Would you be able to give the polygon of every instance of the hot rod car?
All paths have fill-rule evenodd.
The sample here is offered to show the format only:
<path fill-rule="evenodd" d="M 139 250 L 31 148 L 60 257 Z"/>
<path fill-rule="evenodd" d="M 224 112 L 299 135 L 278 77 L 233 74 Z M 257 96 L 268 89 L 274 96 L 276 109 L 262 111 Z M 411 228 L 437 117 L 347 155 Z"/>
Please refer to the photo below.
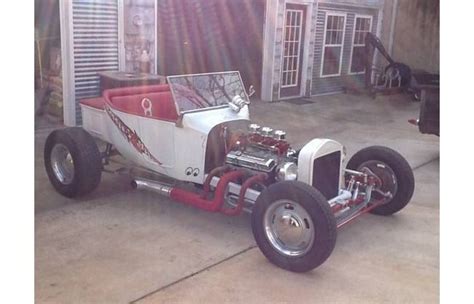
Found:
<path fill-rule="evenodd" d="M 87 194 L 97 187 L 113 156 L 119 154 L 131 163 L 130 170 L 139 168 L 155 175 L 132 174 L 132 186 L 137 189 L 151 190 L 183 203 L 192 205 L 207 211 L 236 216 L 244 211 L 251 213 L 252 230 L 257 244 L 265 256 L 273 263 L 289 271 L 304 272 L 316 268 L 328 258 L 335 246 L 337 229 L 362 214 L 369 212 L 380 215 L 390 215 L 403 209 L 410 200 L 414 190 L 414 176 L 406 160 L 398 153 L 388 147 L 374 146 L 363 149 L 353 155 L 344 168 L 345 148 L 333 139 L 314 138 L 296 151 L 288 142 L 284 131 L 259 126 L 249 121 L 249 99 L 238 71 L 217 73 L 171 76 L 167 78 L 167 84 L 105 90 L 102 97 L 81 101 L 83 126 L 55 130 L 47 138 L 44 151 L 44 162 L 49 179 L 56 190 L 64 196 L 73 197 Z M 104 151 L 100 151 L 94 137 L 106 143 Z M 162 176 L 174 182 L 163 182 Z"/>

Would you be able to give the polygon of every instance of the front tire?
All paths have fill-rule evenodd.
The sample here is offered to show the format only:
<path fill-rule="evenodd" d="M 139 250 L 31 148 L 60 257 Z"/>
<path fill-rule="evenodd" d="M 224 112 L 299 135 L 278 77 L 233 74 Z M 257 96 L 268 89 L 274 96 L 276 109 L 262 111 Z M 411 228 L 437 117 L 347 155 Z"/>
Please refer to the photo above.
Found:
<path fill-rule="evenodd" d="M 53 131 L 47 138 L 44 151 L 44 161 L 48 177 L 55 190 L 64 196 L 72 198 L 90 193 L 97 187 L 101 179 L 102 165 L 101 155 L 95 142 L 92 136 L 83 129 L 78 127 L 73 127 Z"/>
<path fill-rule="evenodd" d="M 348 169 L 360 171 L 365 167 L 369 169 L 381 180 L 382 184 L 379 189 L 384 192 L 390 191 L 392 194 L 392 198 L 388 200 L 381 205 L 371 210 L 371 213 L 379 215 L 391 215 L 401 210 L 409 203 L 414 191 L 415 184 L 413 172 L 410 166 L 403 156 L 394 150 L 381 146 L 371 146 L 361 150 L 352 156 L 347 165 Z M 378 193 L 373 192 L 371 196 L 377 198 Z"/>
<path fill-rule="evenodd" d="M 284 269 L 296 272 L 307 272 L 321 265 L 331 254 L 335 245 L 337 233 L 335 219 L 326 199 L 318 190 L 306 184 L 296 181 L 284 181 L 272 185 L 262 191 L 255 204 L 252 214 L 252 229 L 257 244 L 264 255 L 274 264 Z"/>

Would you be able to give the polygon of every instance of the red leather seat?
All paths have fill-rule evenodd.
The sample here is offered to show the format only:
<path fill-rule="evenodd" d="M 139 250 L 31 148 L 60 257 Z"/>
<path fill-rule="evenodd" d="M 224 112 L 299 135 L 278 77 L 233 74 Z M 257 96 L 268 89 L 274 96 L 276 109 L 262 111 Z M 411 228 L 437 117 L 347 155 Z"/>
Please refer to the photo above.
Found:
<path fill-rule="evenodd" d="M 92 107 L 97 109 L 104 110 L 107 99 L 112 107 L 120 111 L 134 115 L 175 122 L 178 117 L 177 111 L 172 96 L 171 92 L 167 84 L 159 85 L 136 87 L 132 87 L 111 89 L 104 91 L 104 97 L 90 98 L 81 100 L 80 103 L 86 106 Z M 145 114 L 145 110 L 142 106 L 142 100 L 147 97 L 151 102 L 151 116 Z"/>
<path fill-rule="evenodd" d="M 176 121 L 178 117 L 175 105 L 170 91 L 164 91 L 162 92 L 150 93 L 121 96 L 112 97 L 111 102 L 114 107 L 118 110 L 135 115 L 163 120 Z M 151 110 L 152 116 L 147 116 L 142 106 L 142 100 L 147 97 L 151 102 L 152 105 Z"/>
<path fill-rule="evenodd" d="M 170 91 L 164 91 L 166 92 L 151 93 L 112 97 L 111 104 L 118 110 L 123 112 L 145 117 L 149 117 L 157 119 L 175 121 L 179 118 Z M 147 97 L 151 102 L 151 116 L 147 116 L 142 106 L 142 100 Z"/>

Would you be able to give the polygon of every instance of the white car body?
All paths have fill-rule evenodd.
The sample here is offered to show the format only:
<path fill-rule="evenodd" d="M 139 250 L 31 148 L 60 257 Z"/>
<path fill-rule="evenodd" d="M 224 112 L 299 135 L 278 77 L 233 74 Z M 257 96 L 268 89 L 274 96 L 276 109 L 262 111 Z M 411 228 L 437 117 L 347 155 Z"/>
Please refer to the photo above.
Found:
<path fill-rule="evenodd" d="M 250 122 L 249 115 L 249 110 L 247 105 L 238 113 L 233 112 L 230 108 L 220 108 L 184 114 L 180 126 L 172 122 L 137 116 L 132 114 L 125 113 L 112 108 L 111 109 L 126 125 L 137 132 L 150 151 L 162 164 L 159 164 L 149 157 L 136 151 L 108 116 L 105 110 L 101 110 L 85 105 L 81 105 L 83 120 L 83 128 L 87 131 L 106 142 L 112 143 L 121 154 L 127 159 L 138 165 L 179 180 L 193 182 L 202 184 L 204 180 L 204 163 L 206 146 L 209 132 L 214 127 L 220 123 L 237 120 L 246 120 Z M 198 175 L 186 175 L 185 170 L 190 167 L 199 171 Z"/>
<path fill-rule="evenodd" d="M 136 132 L 153 157 L 138 152 L 113 121 L 107 111 L 81 104 L 83 120 L 83 128 L 90 133 L 106 142 L 111 144 L 128 160 L 138 165 L 173 178 L 179 180 L 202 184 L 207 176 L 204 168 L 206 148 L 209 133 L 215 126 L 227 122 L 241 120 L 250 122 L 249 107 L 245 104 L 239 112 L 235 112 L 229 107 L 216 107 L 181 114 L 178 123 L 135 115 L 121 111 L 106 104 L 106 108 L 116 115 L 127 126 Z M 298 180 L 311 185 L 313 173 L 313 166 L 311 165 L 316 158 L 338 151 L 343 151 L 343 145 L 333 140 L 316 138 L 305 144 L 298 157 Z M 190 167 L 195 174 L 186 174 Z M 175 107 L 179 107 L 175 100 Z"/>

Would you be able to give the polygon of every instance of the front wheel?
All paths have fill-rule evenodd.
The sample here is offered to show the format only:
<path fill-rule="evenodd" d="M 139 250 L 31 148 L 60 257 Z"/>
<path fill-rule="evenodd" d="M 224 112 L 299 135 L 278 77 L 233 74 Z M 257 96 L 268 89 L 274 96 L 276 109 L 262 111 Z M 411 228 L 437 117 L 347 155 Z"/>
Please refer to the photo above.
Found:
<path fill-rule="evenodd" d="M 371 146 L 361 150 L 352 156 L 347 165 L 347 168 L 358 171 L 363 171 L 365 168 L 370 170 L 381 182 L 379 188 L 372 192 L 372 198 L 384 201 L 381 205 L 371 210 L 371 213 L 379 215 L 391 215 L 403 209 L 409 202 L 413 194 L 415 185 L 413 171 L 404 157 L 397 152 L 389 148 L 381 146 Z M 385 193 L 390 192 L 392 198 L 383 198 L 379 192 Z"/>
<path fill-rule="evenodd" d="M 272 185 L 262 191 L 255 204 L 252 214 L 252 230 L 258 246 L 265 256 L 273 263 L 282 268 L 296 272 L 304 272 L 312 270 L 322 264 L 329 256 L 334 248 L 337 234 L 336 229 L 336 222 L 326 199 L 318 190 L 306 184 L 296 181 L 284 181 Z"/>

